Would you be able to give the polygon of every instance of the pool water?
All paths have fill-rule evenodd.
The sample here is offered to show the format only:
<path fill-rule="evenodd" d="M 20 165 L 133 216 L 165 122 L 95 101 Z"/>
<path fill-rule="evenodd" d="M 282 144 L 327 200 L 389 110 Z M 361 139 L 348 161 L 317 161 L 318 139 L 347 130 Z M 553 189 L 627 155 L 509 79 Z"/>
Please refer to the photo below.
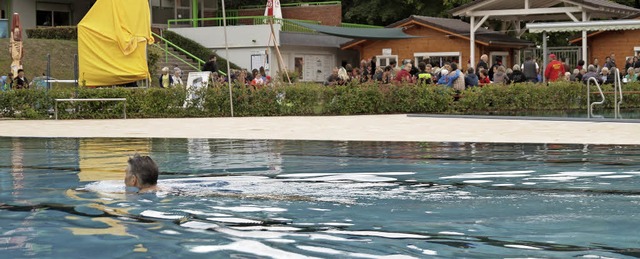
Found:
<path fill-rule="evenodd" d="M 631 258 L 640 257 L 640 146 L 543 145 L 523 144 L 282 141 L 256 141 L 189 139 L 66 139 L 0 138 L 0 258 L 111 258 L 115 257 L 152 258 L 444 258 Z M 160 184 L 164 190 L 151 194 L 125 194 L 122 181 L 127 157 L 135 153 L 150 154 L 162 170 Z"/>

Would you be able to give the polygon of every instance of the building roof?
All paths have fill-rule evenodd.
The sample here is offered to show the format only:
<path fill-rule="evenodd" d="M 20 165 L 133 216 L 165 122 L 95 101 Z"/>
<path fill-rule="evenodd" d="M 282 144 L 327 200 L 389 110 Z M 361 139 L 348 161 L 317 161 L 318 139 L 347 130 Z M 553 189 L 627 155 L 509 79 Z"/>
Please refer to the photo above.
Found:
<path fill-rule="evenodd" d="M 331 35 L 317 34 L 297 33 L 289 32 L 280 32 L 280 44 L 290 46 L 296 46 L 319 47 L 324 47 L 339 48 L 341 44 L 348 42 L 353 39 L 334 36 Z"/>
<path fill-rule="evenodd" d="M 443 18 L 412 15 L 410 17 L 394 23 L 385 27 L 392 28 L 400 28 L 412 23 L 421 25 L 427 27 L 431 27 L 437 29 L 454 36 L 469 40 L 470 32 L 470 24 L 458 19 Z M 476 33 L 476 42 L 485 45 L 502 45 L 523 47 L 534 46 L 533 42 L 528 41 L 509 36 L 505 34 L 484 28 L 479 28 Z M 363 42 L 364 41 L 352 41 L 342 45 L 343 50 L 344 49 Z"/>
<path fill-rule="evenodd" d="M 640 13 L 640 10 L 632 7 L 621 4 L 608 0 L 529 0 L 530 8 L 546 8 L 562 6 L 579 6 L 591 14 L 591 18 L 619 18 L 635 14 Z M 475 0 L 467 4 L 452 9 L 448 12 L 455 16 L 467 16 L 467 12 L 489 10 L 510 10 L 523 9 L 524 1 L 520 0 Z M 537 20 L 541 20 L 545 16 L 537 15 L 525 15 L 518 15 L 519 20 L 528 20 L 527 17 Z M 557 16 L 549 16 L 549 19 L 544 20 L 556 20 Z M 504 18 L 512 18 L 508 16 Z"/>
<path fill-rule="evenodd" d="M 570 44 L 574 44 L 578 43 L 582 41 L 582 36 L 580 35 L 578 36 L 576 36 L 570 40 L 569 41 Z M 596 36 L 605 32 L 609 30 L 601 30 L 599 31 L 593 32 L 588 34 L 587 37 L 587 39 L 591 37 Z M 634 19 L 640 20 L 640 13 L 634 15 L 626 17 L 627 20 Z"/>
<path fill-rule="evenodd" d="M 405 34 L 401 28 L 393 28 L 389 27 L 385 28 L 359 28 L 341 27 L 320 25 L 290 20 L 289 22 L 312 30 L 323 34 L 354 39 L 399 39 L 416 38 L 416 36 Z"/>
<path fill-rule="evenodd" d="M 440 18 L 436 17 L 420 16 L 414 15 L 407 19 L 413 19 L 419 22 L 427 24 L 468 38 L 470 34 L 470 24 L 459 19 Z M 502 43 L 503 44 L 526 45 L 533 45 L 532 42 L 520 39 L 495 31 L 481 27 L 476 32 L 476 40 L 486 43 L 489 45 Z"/>

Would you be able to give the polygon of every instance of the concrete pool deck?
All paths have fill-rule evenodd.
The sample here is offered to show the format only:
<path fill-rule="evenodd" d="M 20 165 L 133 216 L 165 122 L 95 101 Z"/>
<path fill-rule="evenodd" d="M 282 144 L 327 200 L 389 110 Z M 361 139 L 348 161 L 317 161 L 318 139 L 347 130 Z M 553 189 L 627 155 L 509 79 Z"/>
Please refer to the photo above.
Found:
<path fill-rule="evenodd" d="M 522 143 L 593 144 L 633 144 L 640 145 L 640 123 L 597 121 L 561 121 L 474 117 L 438 116 L 376 115 L 361 116 L 286 117 L 201 118 L 161 119 L 92 120 L 0 120 L 0 137 L 69 137 L 92 138 L 196 138 L 306 140 L 356 141 L 398 141 L 421 142 L 477 142 Z"/>

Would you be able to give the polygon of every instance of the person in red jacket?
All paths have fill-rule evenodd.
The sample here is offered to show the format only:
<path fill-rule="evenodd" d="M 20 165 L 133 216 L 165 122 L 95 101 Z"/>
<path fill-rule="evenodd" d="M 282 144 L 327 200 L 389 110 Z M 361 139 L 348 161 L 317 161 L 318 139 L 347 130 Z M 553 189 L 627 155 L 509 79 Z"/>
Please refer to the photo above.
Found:
<path fill-rule="evenodd" d="M 566 71 L 565 70 L 564 66 L 561 62 L 557 60 L 555 54 L 550 54 L 549 57 L 551 61 L 548 64 L 545 70 L 545 78 L 546 78 L 548 82 L 554 82 L 563 77 Z"/>

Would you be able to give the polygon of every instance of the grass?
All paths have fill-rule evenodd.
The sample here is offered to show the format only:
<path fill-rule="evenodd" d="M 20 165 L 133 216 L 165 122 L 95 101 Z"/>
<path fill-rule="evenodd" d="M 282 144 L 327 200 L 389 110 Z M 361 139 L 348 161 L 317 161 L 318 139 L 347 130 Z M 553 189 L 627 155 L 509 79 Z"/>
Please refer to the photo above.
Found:
<path fill-rule="evenodd" d="M 47 54 L 51 54 L 51 77 L 63 80 L 70 80 L 74 79 L 74 57 L 77 53 L 78 45 L 76 41 L 39 39 L 25 39 L 24 44 L 24 49 L 23 66 L 27 77 L 30 81 L 34 77 L 39 76 L 46 72 L 47 64 Z M 10 70 L 11 58 L 8 51 L 9 39 L 0 39 L 0 46 L 6 46 L 1 50 L 5 53 L 0 56 L 0 75 L 7 75 Z"/>

